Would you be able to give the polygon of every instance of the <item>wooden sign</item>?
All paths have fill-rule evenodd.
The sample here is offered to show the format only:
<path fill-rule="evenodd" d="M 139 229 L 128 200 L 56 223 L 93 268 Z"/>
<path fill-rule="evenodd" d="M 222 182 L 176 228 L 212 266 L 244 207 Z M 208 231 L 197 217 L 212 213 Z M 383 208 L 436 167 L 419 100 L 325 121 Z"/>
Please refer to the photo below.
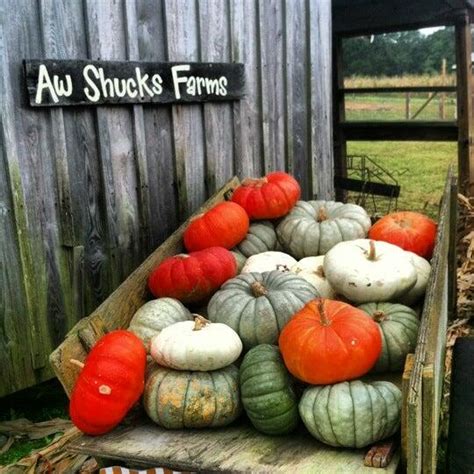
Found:
<path fill-rule="evenodd" d="M 202 63 L 182 62 L 165 63 L 124 61 L 48 60 L 24 60 L 26 83 L 31 107 L 115 104 L 164 103 L 180 103 L 239 100 L 244 94 L 244 65 L 236 63 Z"/>

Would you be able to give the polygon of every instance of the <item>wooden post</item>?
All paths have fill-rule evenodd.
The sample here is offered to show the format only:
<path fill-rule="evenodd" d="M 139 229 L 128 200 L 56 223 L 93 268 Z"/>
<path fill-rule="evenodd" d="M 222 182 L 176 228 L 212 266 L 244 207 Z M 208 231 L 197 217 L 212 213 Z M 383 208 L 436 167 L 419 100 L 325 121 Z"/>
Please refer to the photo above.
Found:
<path fill-rule="evenodd" d="M 467 195 L 472 195 L 474 192 L 474 158 L 471 141 L 472 115 L 472 87 L 471 54 L 472 53 L 470 23 L 467 14 L 460 23 L 456 24 L 455 29 L 456 47 L 457 99 L 458 135 L 458 165 L 459 187 L 460 192 Z"/>
<path fill-rule="evenodd" d="M 442 120 L 446 119 L 445 118 L 445 104 L 446 94 L 443 92 L 441 92 L 439 98 L 439 118 Z M 445 86 L 446 84 L 446 74 L 447 62 L 446 57 L 442 59 L 441 71 L 442 85 Z"/>
<path fill-rule="evenodd" d="M 344 134 L 340 125 L 345 119 L 345 94 L 340 92 L 344 85 L 343 58 L 342 38 L 336 36 L 333 40 L 333 100 L 334 104 L 333 111 L 334 147 L 334 159 L 335 175 L 347 177 L 347 148 Z M 336 189 L 336 199 L 343 202 L 345 195 L 344 191 L 340 189 Z"/>
<path fill-rule="evenodd" d="M 410 92 L 406 92 L 405 95 L 405 119 L 408 120 L 410 119 Z"/>

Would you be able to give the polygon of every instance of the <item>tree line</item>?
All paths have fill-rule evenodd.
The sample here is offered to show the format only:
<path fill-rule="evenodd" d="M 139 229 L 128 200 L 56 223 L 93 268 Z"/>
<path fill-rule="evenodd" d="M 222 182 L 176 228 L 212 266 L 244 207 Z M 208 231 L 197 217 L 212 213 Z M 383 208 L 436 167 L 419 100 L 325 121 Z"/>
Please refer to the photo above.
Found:
<path fill-rule="evenodd" d="M 447 72 L 450 73 L 455 62 L 454 28 L 445 28 L 428 35 L 423 35 L 418 30 L 377 35 L 370 37 L 360 37 L 345 39 L 343 45 L 343 56 L 345 75 L 350 76 L 358 75 L 369 76 L 395 76 L 407 74 L 440 74 L 443 57 L 447 59 Z"/>

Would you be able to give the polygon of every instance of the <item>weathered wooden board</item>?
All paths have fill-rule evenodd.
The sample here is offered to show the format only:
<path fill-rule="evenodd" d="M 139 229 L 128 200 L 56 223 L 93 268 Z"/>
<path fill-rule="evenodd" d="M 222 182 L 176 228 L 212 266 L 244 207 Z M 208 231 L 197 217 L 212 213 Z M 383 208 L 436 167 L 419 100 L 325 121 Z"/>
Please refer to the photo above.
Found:
<path fill-rule="evenodd" d="M 215 429 L 169 431 L 156 426 L 150 421 L 144 421 L 132 427 L 122 426 L 110 433 L 99 437 L 84 436 L 73 442 L 68 448 L 73 451 L 125 462 L 131 465 L 135 463 L 145 466 L 162 466 L 177 470 L 223 472 L 280 472 L 341 474 L 366 473 L 395 473 L 399 460 L 398 452 L 387 468 L 366 468 L 363 463 L 365 450 L 335 449 L 319 443 L 301 426 L 297 433 L 281 436 L 268 436 L 258 433 L 246 420 L 241 420 L 228 427 Z"/>
<path fill-rule="evenodd" d="M 146 302 L 150 297 L 147 287 L 147 280 L 151 270 L 165 258 L 179 253 L 183 250 L 182 241 L 183 232 L 189 221 L 184 223 L 129 276 L 91 315 L 77 323 L 67 335 L 65 341 L 50 355 L 50 361 L 57 376 L 68 395 L 70 394 L 78 375 L 78 370 L 70 364 L 70 358 L 82 361 L 86 358 L 86 352 L 80 339 L 86 339 L 89 346 L 107 332 L 115 329 L 126 328 L 136 310 Z M 224 195 L 239 184 L 238 178 L 234 177 L 208 200 L 196 213 L 200 213 L 216 204 L 224 200 Z"/>
<path fill-rule="evenodd" d="M 448 258 L 450 234 L 450 226 L 453 222 L 450 218 L 452 183 L 452 171 L 449 170 L 440 211 L 437 239 L 431 263 L 432 269 L 424 302 L 419 335 L 408 384 L 405 382 L 407 393 L 405 425 L 406 429 L 404 449 L 406 456 L 407 469 L 408 473 L 434 472 L 436 467 L 436 458 L 438 437 L 439 415 L 441 396 L 441 387 L 444 371 L 444 361 L 446 330 L 448 313 Z"/>
<path fill-rule="evenodd" d="M 200 63 L 192 62 L 158 63 L 138 61 L 105 61 L 44 59 L 40 60 L 26 59 L 24 63 L 26 84 L 30 106 L 35 107 L 94 105 L 110 104 L 179 103 L 238 100 L 244 96 L 244 65 L 235 63 Z"/>
<path fill-rule="evenodd" d="M 49 378 L 52 374 L 46 357 L 61 342 L 69 329 L 81 318 L 90 313 L 188 216 L 192 214 L 216 188 L 233 176 L 257 176 L 274 167 L 288 169 L 301 179 L 303 197 L 332 198 L 332 155 L 330 122 L 330 1 L 308 0 L 267 2 L 231 0 L 132 0 L 128 1 L 0 0 L 0 77 L 2 105 L 0 145 L 3 163 L 0 169 L 5 229 L 0 235 L 5 273 L 1 317 L 7 330 L 0 332 L 0 363 L 5 372 L 0 381 L 0 396 Z M 178 105 L 135 104 L 91 107 L 29 107 L 22 58 L 53 60 L 167 62 L 174 61 L 243 63 L 245 67 L 246 94 L 242 101 Z M 278 54 L 273 56 L 274 43 Z"/>

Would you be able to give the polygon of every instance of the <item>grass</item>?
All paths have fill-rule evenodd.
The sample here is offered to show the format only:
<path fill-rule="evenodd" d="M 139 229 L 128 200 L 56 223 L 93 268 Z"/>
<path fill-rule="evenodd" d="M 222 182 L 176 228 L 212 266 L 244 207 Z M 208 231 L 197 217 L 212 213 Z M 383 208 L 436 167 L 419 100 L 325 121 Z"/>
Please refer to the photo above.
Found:
<path fill-rule="evenodd" d="M 398 203 L 398 210 L 413 210 L 426 213 L 433 218 L 437 218 L 439 202 L 443 191 L 448 165 L 457 161 L 457 143 L 431 142 L 348 142 L 347 151 L 349 155 L 367 155 L 395 175 L 401 187 L 401 191 Z M 387 212 L 388 198 L 380 198 L 377 202 L 377 208 L 383 212 Z M 366 206 L 373 214 L 375 209 L 372 202 L 367 202 Z"/>
<path fill-rule="evenodd" d="M 452 72 L 444 77 L 440 74 L 436 75 L 422 74 L 424 75 L 417 75 L 391 76 L 392 77 L 384 76 L 373 77 L 363 76 L 355 76 L 344 78 L 344 86 L 348 88 L 363 87 L 397 87 L 420 86 L 456 85 L 456 75 Z"/>
<path fill-rule="evenodd" d="M 59 417 L 60 418 L 68 418 L 68 400 L 63 389 L 57 380 L 53 380 L 5 397 L 1 399 L 0 410 L 0 421 L 26 418 L 34 422 L 44 421 Z M 0 466 L 11 464 L 29 454 L 34 450 L 42 448 L 51 442 L 54 436 L 48 436 L 44 438 L 36 440 L 18 439 L 6 453 L 0 455 Z"/>

